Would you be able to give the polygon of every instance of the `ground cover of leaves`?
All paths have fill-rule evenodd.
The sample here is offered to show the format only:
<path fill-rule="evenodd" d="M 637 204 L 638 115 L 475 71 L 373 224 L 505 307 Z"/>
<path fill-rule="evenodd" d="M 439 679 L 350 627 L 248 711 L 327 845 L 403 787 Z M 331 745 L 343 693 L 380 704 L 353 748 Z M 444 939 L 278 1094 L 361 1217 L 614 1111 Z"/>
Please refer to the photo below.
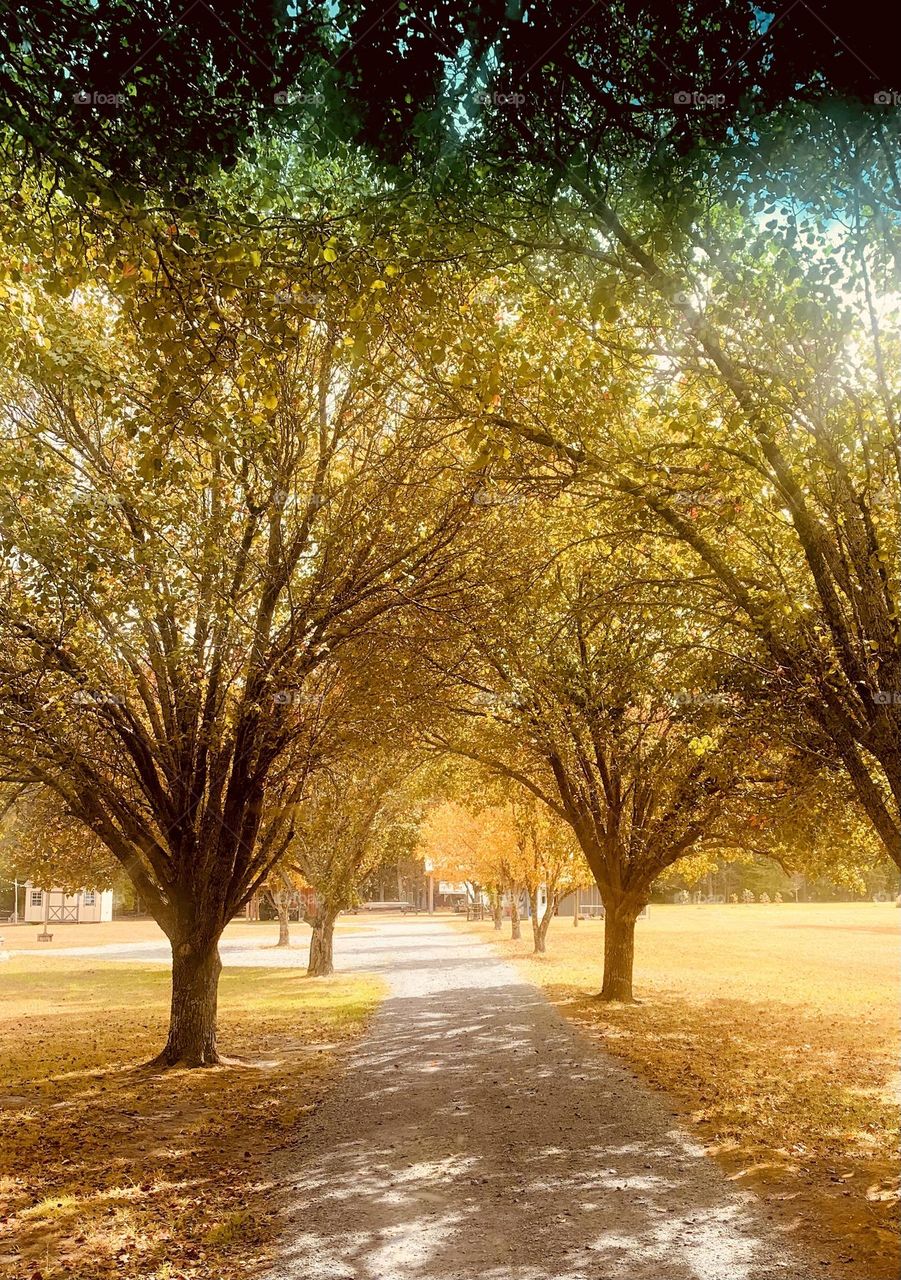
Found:
<path fill-rule="evenodd" d="M 527 923 L 520 943 L 502 940 L 500 944 L 563 1010 L 610 1051 L 628 1060 L 642 1078 L 667 1091 L 682 1119 L 735 1180 L 762 1198 L 777 1230 L 802 1241 L 806 1251 L 827 1266 L 842 1264 L 842 1274 L 898 1280 L 899 1024 L 901 977 L 898 966 L 900 913 L 891 903 L 654 906 L 636 928 L 636 1005 L 611 1005 L 598 1001 L 603 951 L 602 923 L 558 918 L 550 930 L 546 957 L 531 957 Z M 495 939 L 490 923 L 470 926 Z"/>
<path fill-rule="evenodd" d="M 346 974 L 311 981 L 297 969 L 226 968 L 221 979 L 219 1006 L 220 1048 L 243 1063 L 198 1071 L 147 1072 L 138 1068 L 163 1045 L 170 980 L 164 967 L 47 956 L 17 956 L 0 967 L 0 1275 L 11 1280 L 218 1280 L 260 1273 L 278 1224 L 279 1189 L 271 1174 L 277 1152 L 297 1141 L 296 1126 L 316 1107 L 340 1069 L 341 1048 L 362 1030 L 381 995 L 381 985 L 371 977 Z"/>

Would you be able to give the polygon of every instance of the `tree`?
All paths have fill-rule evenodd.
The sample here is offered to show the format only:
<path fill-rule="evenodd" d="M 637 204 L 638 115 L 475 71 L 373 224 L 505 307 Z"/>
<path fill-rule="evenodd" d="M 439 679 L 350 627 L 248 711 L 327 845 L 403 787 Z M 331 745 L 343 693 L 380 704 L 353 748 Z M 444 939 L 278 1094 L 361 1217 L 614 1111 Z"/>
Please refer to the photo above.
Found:
<path fill-rule="evenodd" d="M 230 167 L 264 132 L 338 146 L 355 138 L 388 164 L 464 166 L 474 158 L 504 168 L 533 160 L 536 137 L 565 156 L 576 142 L 608 157 L 636 152 L 660 171 L 702 161 L 709 145 L 759 140 L 772 113 L 782 114 L 806 102 L 861 101 L 873 108 L 874 93 L 897 88 L 897 73 L 877 22 L 867 23 L 844 2 L 794 10 L 789 23 L 744 0 L 719 10 L 706 5 L 625 0 L 609 8 L 604 26 L 588 22 L 575 0 L 545 0 L 526 9 L 498 3 L 393 7 L 365 0 L 336 4 L 265 5 L 211 0 L 190 18 L 169 0 L 33 2 L 5 12 L 0 27 L 0 119 L 16 169 L 51 164 L 55 172 L 155 188 L 192 184 L 216 166 Z M 558 180 L 559 164 L 544 173 L 545 188 Z"/>
<path fill-rule="evenodd" d="M 756 683 L 752 668 L 722 658 L 718 630 L 711 625 L 699 635 L 685 601 L 646 565 L 640 548 L 597 530 L 586 538 L 583 507 L 558 500 L 556 512 L 543 511 L 540 521 L 522 508 L 505 512 L 495 545 L 507 547 L 483 593 L 483 608 L 469 610 L 450 675 L 456 680 L 456 726 L 435 730 L 434 745 L 469 759 L 530 791 L 574 831 L 606 906 L 603 998 L 631 1001 L 635 923 L 659 874 L 685 856 L 703 847 L 742 841 L 747 817 L 790 787 L 793 750 L 772 733 L 774 689 Z"/>
<path fill-rule="evenodd" d="M 577 143 L 609 162 L 628 154 L 661 171 L 704 162 L 715 144 L 737 147 L 760 136 L 800 103 L 861 103 L 872 108 L 875 92 L 896 87 L 897 71 L 881 46 L 877 23 L 867 24 L 846 3 L 834 3 L 784 22 L 751 3 L 732 3 L 723 10 L 701 4 L 630 0 L 609 7 L 604 24 L 589 22 L 576 0 L 545 0 L 530 6 L 450 4 L 390 10 L 375 2 L 350 5 L 342 12 L 347 34 L 336 46 L 335 68 L 344 97 L 343 117 L 355 117 L 356 135 L 392 164 L 442 162 L 456 174 L 470 165 L 476 184 L 505 176 L 510 186 L 523 183 L 522 169 L 543 162 L 542 185 L 546 193 L 562 182 L 563 160 Z M 394 78 L 383 75 L 387 61 L 398 69 Z"/>
<path fill-rule="evenodd" d="M 456 800 L 441 800 L 426 813 L 420 832 L 420 848 L 433 873 L 453 881 L 467 883 L 472 904 L 481 903 L 483 891 L 488 897 L 495 929 L 499 931 L 502 927 L 504 891 L 513 892 L 512 869 L 515 852 L 515 842 L 509 826 L 500 821 L 498 811 L 491 808 L 474 809 Z"/>
<path fill-rule="evenodd" d="M 633 273 L 662 306 L 639 294 L 632 313 L 631 351 L 651 341 L 672 352 L 673 370 L 655 374 L 652 394 L 622 405 L 620 422 L 631 421 L 626 433 L 592 426 L 545 431 L 526 424 L 522 435 L 544 444 L 603 491 L 624 493 L 667 540 L 677 536 L 691 552 L 690 572 L 707 574 L 725 609 L 739 610 L 810 717 L 832 741 L 863 807 L 890 856 L 901 866 L 901 639 L 899 631 L 899 438 L 886 355 L 899 337 L 873 300 L 889 285 L 894 260 L 872 250 L 859 217 L 842 244 L 800 213 L 794 196 L 775 209 L 782 233 L 768 251 L 746 225 L 711 216 L 692 238 L 707 249 L 703 265 L 690 271 L 672 247 L 654 255 L 607 205 L 597 217 L 611 239 L 620 271 Z M 703 426 L 712 420 L 728 424 L 729 441 Z M 802 233 L 815 243 L 809 250 L 796 248 Z M 676 412 L 681 425 L 675 440 L 669 425 Z M 840 354 L 850 344 L 855 356 L 847 361 Z"/>
<path fill-rule="evenodd" d="M 901 254 L 898 144 L 885 120 L 896 72 L 886 66 L 845 5 L 782 24 L 752 6 L 732 6 L 726 21 L 704 9 L 636 4 L 617 11 L 602 36 L 578 14 L 566 25 L 557 11 L 530 8 L 527 18 L 491 9 L 463 16 L 452 6 L 412 39 L 417 15 L 399 10 L 367 31 L 365 13 L 353 27 L 361 39 L 338 64 L 361 116 L 357 133 L 391 162 L 417 155 L 428 164 L 428 193 L 441 192 L 440 218 L 447 220 L 449 195 L 458 199 L 452 231 L 474 231 L 471 253 L 485 291 L 497 256 L 484 243 L 493 233 L 515 263 L 528 262 L 540 306 L 552 299 L 565 332 L 586 337 L 588 386 L 613 401 L 582 414 L 583 424 L 538 426 L 507 411 L 505 369 L 479 385 L 471 421 L 481 452 L 494 433 L 539 444 L 602 492 L 626 494 L 667 540 L 678 536 L 716 580 L 726 608 L 738 608 L 793 683 L 810 716 L 829 736 L 890 856 L 901 865 L 901 745 L 897 565 L 899 444 L 892 354 L 899 342 L 890 308 Z M 380 69 L 388 47 L 415 73 L 415 84 L 386 85 Z M 779 616 L 786 580 L 798 585 L 804 618 Z M 753 507 L 765 507 L 765 532 L 735 527 Z M 456 346 L 455 376 L 466 383 L 469 336 Z M 448 80 L 444 23 L 454 32 L 455 75 Z M 612 410 L 630 427 L 609 452 Z M 684 418 L 689 399 L 690 439 L 672 438 L 671 424 Z M 566 381 L 566 362 L 554 358 L 542 373 Z M 762 557 L 767 581 L 758 590 L 755 573 Z M 704 491 L 717 510 L 692 501 Z M 617 388 L 623 374 L 632 404 Z"/>
<path fill-rule="evenodd" d="M 545 954 L 547 934 L 562 897 L 588 882 L 586 866 L 571 827 L 564 823 L 530 793 L 510 798 L 509 812 L 516 843 L 516 859 L 512 875 L 525 886 L 529 901 L 534 953 Z M 545 897 L 544 908 L 540 909 L 540 893 L 543 888 Z"/>
<path fill-rule="evenodd" d="M 11 795 L 0 828 L 0 851 L 4 868 L 20 880 L 29 879 L 38 885 L 73 892 L 81 888 L 106 889 L 114 884 L 120 869 L 107 848 L 81 821 L 66 811 L 58 795 L 49 789 L 34 787 Z"/>
<path fill-rule="evenodd" d="M 345 760 L 322 775 L 316 789 L 299 806 L 293 839 L 286 853 L 286 862 L 315 891 L 308 899 L 304 918 L 312 929 L 308 970 L 309 976 L 327 976 L 333 972 L 333 932 L 337 914 L 352 907 L 357 901 L 361 884 L 378 866 L 395 858 L 408 835 L 402 782 L 410 770 L 411 761 L 392 751 L 386 759 L 383 749 Z"/>
<path fill-rule="evenodd" d="M 308 125 L 322 99 L 314 83 L 302 84 L 302 54 L 316 48 L 317 19 L 311 11 L 289 15 L 286 6 L 211 2 L 189 16 L 168 0 L 128 3 L 36 0 L 5 12 L 0 27 L 3 54 L 0 78 L 0 119 L 8 162 L 19 171 L 47 167 L 56 177 L 84 187 L 108 181 L 119 188 L 180 189 L 181 198 L 216 166 L 232 167 L 252 141 L 258 123 L 272 116 Z"/>
<path fill-rule="evenodd" d="M 2 475 L 3 564 L 0 585 L 0 749 L 4 779 L 48 787 L 119 861 L 173 945 L 173 994 L 164 1064 L 215 1062 L 219 935 L 292 843 L 295 807 L 323 754 L 317 685 L 339 653 L 386 618 L 453 595 L 446 579 L 472 505 L 443 479 L 448 435 L 417 402 L 397 395 L 397 368 L 377 324 L 378 293 L 361 259 L 331 274 L 332 253 L 316 250 L 314 271 L 328 273 L 328 297 L 309 300 L 309 273 L 285 263 L 292 241 L 267 242 L 176 237 L 155 224 L 145 241 L 125 243 L 77 295 L 41 294 L 39 278 L 15 286 L 4 332 Z"/>
<path fill-rule="evenodd" d="M 808 880 L 821 880 L 850 893 L 864 894 L 869 883 L 891 874 L 892 865 L 837 760 L 830 768 L 801 755 L 794 761 L 790 786 L 776 791 L 747 816 L 743 830 L 724 834 L 719 846 L 711 844 L 678 863 L 658 881 L 657 888 L 664 891 L 685 887 L 713 892 L 718 879 L 725 897 L 746 887 L 759 891 L 793 893 Z"/>
<path fill-rule="evenodd" d="M 525 468 L 545 468 L 545 484 L 588 486 L 639 539 L 655 533 L 663 556 L 677 538 L 688 551 L 679 561 L 699 609 L 741 616 L 743 631 L 750 630 L 804 713 L 830 741 L 890 857 L 901 860 L 901 645 L 898 570 L 901 535 L 901 458 L 890 355 L 901 338 L 893 312 L 880 301 L 892 295 L 901 239 L 892 188 L 894 161 L 875 134 L 861 138 L 836 125 L 819 131 L 824 154 L 806 176 L 777 154 L 772 190 L 747 194 L 749 207 L 731 208 L 724 202 L 661 208 L 633 191 L 612 204 L 601 173 L 574 169 L 572 200 L 523 271 L 522 257 L 470 292 L 471 302 L 444 380 L 455 410 L 470 416 L 478 459 L 490 458 L 498 440 L 515 440 Z"/>
<path fill-rule="evenodd" d="M 279 928 L 277 947 L 290 947 L 290 914 L 292 906 L 296 905 L 299 899 L 299 886 L 290 872 L 282 863 L 270 872 L 264 888 L 277 916 Z"/>
<path fill-rule="evenodd" d="M 504 897 L 510 906 L 511 939 L 521 938 L 520 903 L 524 894 L 528 899 L 534 952 L 545 953 L 548 930 L 562 896 L 587 881 L 587 869 L 571 829 L 518 784 L 498 783 L 497 776 L 477 774 L 470 768 L 461 775 L 468 780 L 468 790 L 486 793 L 498 802 L 476 809 L 450 800 L 439 804 L 429 816 L 422 830 L 422 843 L 428 857 L 448 875 L 488 889 L 496 926 L 500 926 Z M 544 889 L 545 903 L 540 907 L 540 894 Z"/>

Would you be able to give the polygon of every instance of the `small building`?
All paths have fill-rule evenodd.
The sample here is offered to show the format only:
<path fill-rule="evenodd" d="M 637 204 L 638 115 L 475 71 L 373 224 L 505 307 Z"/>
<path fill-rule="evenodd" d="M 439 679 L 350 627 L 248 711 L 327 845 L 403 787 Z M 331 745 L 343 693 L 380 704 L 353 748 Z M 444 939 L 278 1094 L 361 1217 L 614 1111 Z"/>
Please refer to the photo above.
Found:
<path fill-rule="evenodd" d="M 46 890 L 34 886 L 29 880 L 25 886 L 25 898 L 23 919 L 25 923 L 92 923 L 112 921 L 113 890 L 80 889 L 71 894 L 61 889 Z"/>
<path fill-rule="evenodd" d="M 599 891 L 595 885 L 591 885 L 565 895 L 561 900 L 558 907 L 558 915 L 572 918 L 577 913 L 582 917 L 603 919 L 605 915 L 605 909 Z"/>
<path fill-rule="evenodd" d="M 558 906 L 557 914 L 572 919 L 577 913 L 580 918 L 592 920 L 605 920 L 606 911 L 600 893 L 596 886 L 584 887 L 563 897 Z M 638 919 L 644 919 L 648 917 L 648 905 L 645 905 L 638 914 Z"/>

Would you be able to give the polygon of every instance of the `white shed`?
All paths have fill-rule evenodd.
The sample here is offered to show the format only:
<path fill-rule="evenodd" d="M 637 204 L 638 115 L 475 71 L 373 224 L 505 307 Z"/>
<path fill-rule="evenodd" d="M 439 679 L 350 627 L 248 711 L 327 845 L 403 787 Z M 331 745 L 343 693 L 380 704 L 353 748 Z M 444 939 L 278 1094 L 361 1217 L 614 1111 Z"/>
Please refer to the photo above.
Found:
<path fill-rule="evenodd" d="M 29 880 L 25 885 L 24 922 L 29 923 L 86 923 L 108 922 L 112 920 L 113 890 L 102 890 L 81 889 L 69 894 L 61 889 L 45 890 L 34 886 Z"/>

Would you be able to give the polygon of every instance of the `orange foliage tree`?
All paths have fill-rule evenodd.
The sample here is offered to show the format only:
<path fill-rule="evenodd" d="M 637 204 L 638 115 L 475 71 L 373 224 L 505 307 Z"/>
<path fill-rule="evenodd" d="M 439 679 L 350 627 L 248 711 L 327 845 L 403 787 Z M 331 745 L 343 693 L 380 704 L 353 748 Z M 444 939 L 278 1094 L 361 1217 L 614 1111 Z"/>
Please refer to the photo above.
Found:
<path fill-rule="evenodd" d="M 496 928 L 500 930 L 504 898 L 510 906 L 512 938 L 520 938 L 520 906 L 523 896 L 528 897 L 535 952 L 545 952 L 548 929 L 562 896 L 592 879 L 571 830 L 538 801 L 526 795 L 518 795 L 501 803 L 474 810 L 457 801 L 443 801 L 428 815 L 421 829 L 421 848 L 433 867 L 445 876 L 466 882 L 477 900 L 483 890 L 488 896 Z"/>

